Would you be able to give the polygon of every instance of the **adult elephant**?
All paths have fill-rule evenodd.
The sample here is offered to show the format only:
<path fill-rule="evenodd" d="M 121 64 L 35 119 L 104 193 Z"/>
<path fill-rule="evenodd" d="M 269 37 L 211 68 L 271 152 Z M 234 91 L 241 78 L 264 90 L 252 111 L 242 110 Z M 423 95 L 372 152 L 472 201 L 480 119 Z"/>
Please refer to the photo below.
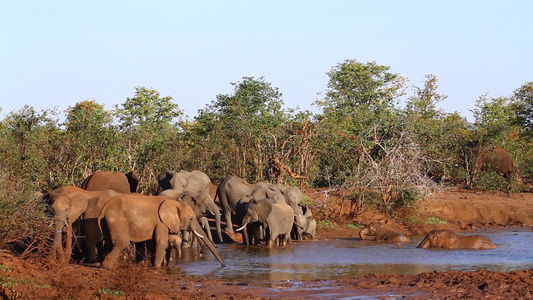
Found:
<path fill-rule="evenodd" d="M 88 262 L 96 262 L 96 246 L 101 236 L 101 232 L 98 225 L 95 221 L 99 214 L 101 208 L 111 199 L 121 194 L 111 190 L 101 191 L 89 191 L 73 186 L 64 186 L 56 189 L 44 196 L 51 202 L 54 213 L 53 222 L 54 226 L 53 257 L 63 263 L 68 262 L 72 254 L 72 233 L 73 224 L 79 217 L 83 215 L 83 221 L 85 229 L 87 241 Z M 62 233 L 64 228 L 66 232 L 65 248 L 63 248 Z"/>
<path fill-rule="evenodd" d="M 476 162 L 476 166 L 478 170 L 483 171 L 491 170 L 500 174 L 508 181 L 510 181 L 514 167 L 513 163 L 513 159 L 510 153 L 506 150 L 502 148 L 494 148 L 485 151 L 481 153 L 478 157 Z"/>
<path fill-rule="evenodd" d="M 207 239 L 205 234 L 197 220 L 192 209 L 189 205 L 170 198 L 159 196 L 148 196 L 137 194 L 127 194 L 113 198 L 103 207 L 98 218 L 99 224 L 102 219 L 106 221 L 113 247 L 111 251 L 105 258 L 101 265 L 107 268 L 114 268 L 121 252 L 132 242 L 154 241 L 155 247 L 154 267 L 163 267 L 166 254 L 170 250 L 169 235 L 175 233 L 186 230 L 191 230 L 197 237 L 214 255 L 221 264 L 225 265 L 213 243 Z"/>
<path fill-rule="evenodd" d="M 179 191 L 177 192 L 191 191 L 197 193 L 206 193 L 210 194 L 210 190 L 211 182 L 210 178 L 204 173 L 198 170 L 194 170 L 190 172 L 185 170 L 181 170 L 177 172 L 169 170 L 164 170 L 158 177 L 158 181 L 159 185 L 163 190 L 172 189 Z"/>
<path fill-rule="evenodd" d="M 221 216 L 220 211 L 213 199 L 207 201 L 206 194 L 211 198 L 211 181 L 208 175 L 198 170 L 189 171 L 181 170 L 180 172 L 176 172 L 169 170 L 164 170 L 158 177 L 159 186 L 165 191 L 170 190 L 177 191 L 175 192 L 167 192 L 172 198 L 177 199 L 176 196 L 188 191 L 196 195 L 202 195 L 198 200 L 199 202 L 201 213 L 205 215 L 208 210 L 215 216 L 215 224 L 218 238 L 220 242 L 223 242 L 221 227 Z"/>
<path fill-rule="evenodd" d="M 281 202 L 274 203 L 266 198 L 257 200 L 253 199 L 248 202 L 248 207 L 247 212 L 243 220 L 243 226 L 236 230 L 241 230 L 249 224 L 256 223 L 262 223 L 268 232 L 268 239 L 265 244 L 269 247 L 276 245 L 285 246 L 290 240 L 290 234 L 292 229 L 294 212 L 292 208 L 287 203 Z"/>
<path fill-rule="evenodd" d="M 204 192 L 200 193 L 190 192 L 192 191 L 179 192 L 173 189 L 169 189 L 160 193 L 159 195 L 168 197 L 189 204 L 192 208 L 200 223 L 206 231 L 210 240 L 214 243 L 207 217 L 208 213 L 212 214 L 215 218 L 216 231 L 220 242 L 222 241 L 221 226 L 221 214 L 219 208 L 214 201 L 210 194 Z M 184 241 L 189 242 L 188 236 L 184 236 Z"/>
<path fill-rule="evenodd" d="M 309 226 L 313 227 L 313 220 L 309 219 L 304 214 L 303 208 L 300 204 L 303 198 L 303 193 L 299 187 L 295 186 L 289 188 L 280 184 L 275 185 L 271 185 L 270 189 L 277 191 L 284 195 L 286 203 L 292 207 L 294 211 L 294 224 L 291 236 L 293 236 L 295 240 L 303 240 L 303 229 Z"/>
<path fill-rule="evenodd" d="M 410 241 L 409 237 L 397 230 L 381 222 L 372 222 L 364 228 L 360 230 L 359 235 L 362 240 L 366 239 L 368 236 L 372 236 L 375 241 L 391 242 L 396 243 L 406 243 Z"/>
<path fill-rule="evenodd" d="M 486 237 L 481 235 L 471 235 L 467 236 L 459 235 L 451 231 L 447 230 L 433 230 L 426 235 L 424 239 L 423 239 L 416 248 L 448 249 L 493 249 L 497 248 L 496 244 Z"/>
<path fill-rule="evenodd" d="M 237 214 L 237 205 L 242 198 L 251 194 L 254 190 L 265 186 L 265 182 L 260 182 L 256 184 L 251 184 L 245 181 L 245 180 L 234 175 L 230 175 L 223 179 L 217 188 L 215 199 L 218 198 L 222 209 L 222 213 L 225 219 L 226 223 L 225 231 L 230 234 L 234 233 L 233 225 L 234 223 L 242 225 L 241 220 Z"/>
<path fill-rule="evenodd" d="M 133 171 L 125 174 L 120 172 L 96 171 L 91 175 L 86 178 L 81 184 L 81 188 L 86 190 L 93 191 L 113 190 L 119 193 L 136 193 L 139 180 L 138 175 Z"/>

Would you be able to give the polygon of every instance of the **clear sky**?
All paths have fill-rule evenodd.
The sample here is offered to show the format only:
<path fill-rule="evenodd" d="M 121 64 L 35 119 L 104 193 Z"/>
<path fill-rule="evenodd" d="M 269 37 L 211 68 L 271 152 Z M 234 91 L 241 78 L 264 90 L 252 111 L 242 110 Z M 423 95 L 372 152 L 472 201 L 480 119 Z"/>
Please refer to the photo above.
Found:
<path fill-rule="evenodd" d="M 191 118 L 197 115 L 197 110 L 212 102 L 218 94 L 233 93 L 231 82 L 239 82 L 243 76 L 263 77 L 282 92 L 285 106 L 319 112 L 312 104 L 325 89 L 328 79 L 326 73 L 335 65 L 347 59 L 355 59 L 364 63 L 371 61 L 391 67 L 390 71 L 409 78 L 409 93 L 413 85 L 421 86 L 425 74 L 434 74 L 440 81 L 439 93 L 449 96 L 438 106 L 447 112 L 457 112 L 473 121 L 470 111 L 479 97 L 485 94 L 494 97 L 510 95 L 525 82 L 533 81 L 533 0 L 486 1 L 334 1 L 291 0 L 193 1 L 31 1 L 3 1 L 0 13 L 0 105 L 3 116 L 28 104 L 39 110 L 57 107 L 62 111 L 80 101 L 94 99 L 108 110 L 134 96 L 135 87 L 142 86 L 160 91 L 161 96 L 170 96 Z"/>

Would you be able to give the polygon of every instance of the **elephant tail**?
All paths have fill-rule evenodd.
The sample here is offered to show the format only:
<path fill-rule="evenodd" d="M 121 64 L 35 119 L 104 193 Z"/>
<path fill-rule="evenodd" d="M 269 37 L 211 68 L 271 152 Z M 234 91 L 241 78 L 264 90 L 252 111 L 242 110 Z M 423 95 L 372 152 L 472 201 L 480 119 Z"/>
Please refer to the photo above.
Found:
<path fill-rule="evenodd" d="M 97 219 L 97 223 L 100 231 L 101 233 L 105 232 L 102 230 L 101 219 L 103 219 L 105 215 L 106 211 L 108 207 L 108 204 L 112 201 L 107 201 L 109 202 L 105 203 L 100 212 Z"/>

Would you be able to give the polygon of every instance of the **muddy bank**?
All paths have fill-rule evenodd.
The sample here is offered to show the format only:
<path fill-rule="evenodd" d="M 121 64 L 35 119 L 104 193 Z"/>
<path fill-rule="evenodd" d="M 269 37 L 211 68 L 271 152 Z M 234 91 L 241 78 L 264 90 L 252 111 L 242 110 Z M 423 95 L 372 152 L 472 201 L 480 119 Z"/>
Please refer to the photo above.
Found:
<path fill-rule="evenodd" d="M 415 275 L 390 275 L 374 274 L 359 278 L 324 281 L 283 281 L 253 284 L 236 281 L 215 280 L 206 278 L 200 279 L 187 278 L 169 274 L 143 266 L 126 265 L 114 270 L 75 265 L 62 266 L 21 260 L 5 253 L 0 253 L 2 286 L 0 294 L 8 299 L 245 299 L 269 299 L 273 298 L 314 299 L 353 297 L 398 298 L 404 296 L 410 299 L 435 299 L 454 298 L 477 299 L 532 299 L 533 270 L 526 270 L 500 273 L 482 270 L 474 272 L 461 272 L 457 271 L 420 273 Z"/>
<path fill-rule="evenodd" d="M 0 295 L 13 299 L 213 299 L 243 299 L 286 298 L 302 299 L 364 296 L 376 298 L 399 298 L 403 296 L 414 299 L 443 298 L 494 299 L 532 299 L 533 269 L 508 272 L 495 272 L 484 270 L 469 272 L 452 271 L 442 272 L 425 272 L 417 274 L 373 274 L 359 278 L 301 281 L 291 280 L 259 282 L 253 283 L 236 280 L 185 277 L 144 266 L 126 264 L 115 270 L 108 270 L 93 266 L 71 264 L 63 266 L 52 263 L 37 255 L 23 260 L 6 250 L 0 252 Z M 391 221 L 409 232 L 426 232 L 434 228 L 448 227 L 467 230 L 490 227 L 530 227 L 533 216 L 533 193 L 515 195 L 470 193 L 459 191 L 446 191 L 433 195 L 415 211 L 398 212 Z M 318 239 L 356 238 L 358 233 L 356 228 L 345 226 L 335 228 L 327 227 L 319 228 Z M 324 193 L 313 193 L 309 198 L 318 201 L 316 207 L 332 214 L 338 213 L 340 207 L 331 207 L 331 194 L 324 200 Z M 342 216 L 347 223 L 368 223 L 374 219 L 384 217 L 377 212 L 370 211 L 351 216 Z M 432 224 L 427 220 L 445 220 L 446 224 Z"/>

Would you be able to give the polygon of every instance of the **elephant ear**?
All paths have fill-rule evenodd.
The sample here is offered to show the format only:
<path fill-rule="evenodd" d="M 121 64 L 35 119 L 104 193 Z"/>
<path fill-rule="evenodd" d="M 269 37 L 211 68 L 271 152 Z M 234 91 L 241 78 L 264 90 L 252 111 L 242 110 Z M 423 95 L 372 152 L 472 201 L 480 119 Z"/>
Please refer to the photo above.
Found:
<path fill-rule="evenodd" d="M 160 204 L 159 209 L 159 215 L 161 222 L 165 224 L 172 232 L 177 233 L 181 231 L 180 224 L 179 211 L 178 202 L 174 200 L 165 200 Z"/>
<path fill-rule="evenodd" d="M 258 213 L 258 218 L 260 222 L 265 222 L 267 218 L 270 214 L 272 211 L 272 204 L 269 200 L 265 199 L 264 199 L 257 201 L 256 205 L 257 215 Z"/>

